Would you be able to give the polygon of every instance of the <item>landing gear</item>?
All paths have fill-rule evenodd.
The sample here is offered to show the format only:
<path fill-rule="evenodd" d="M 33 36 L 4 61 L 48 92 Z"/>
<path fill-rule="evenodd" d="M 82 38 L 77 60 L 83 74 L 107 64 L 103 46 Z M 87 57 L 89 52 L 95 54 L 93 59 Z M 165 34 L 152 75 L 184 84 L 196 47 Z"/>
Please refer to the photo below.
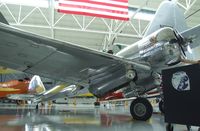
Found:
<path fill-rule="evenodd" d="M 186 125 L 187 129 L 187 131 L 191 131 L 191 126 L 190 125 Z"/>
<path fill-rule="evenodd" d="M 164 114 L 164 103 L 162 99 L 159 103 L 159 108 L 160 112 Z"/>
<path fill-rule="evenodd" d="M 130 112 L 132 116 L 135 120 L 139 120 L 144 121 L 148 120 L 152 115 L 153 110 L 152 106 L 149 101 L 145 98 L 137 98 L 136 100 L 132 101 L 130 108 Z"/>
<path fill-rule="evenodd" d="M 23 104 L 22 103 L 22 101 L 20 100 L 16 100 L 16 104 L 19 105 Z"/>
<path fill-rule="evenodd" d="M 37 111 L 39 109 L 39 105 L 37 103 L 36 108 Z"/>
<path fill-rule="evenodd" d="M 94 102 L 94 106 L 97 107 L 95 106 L 100 106 L 100 102 L 96 101 L 98 102 Z"/>
<path fill-rule="evenodd" d="M 174 128 L 172 124 L 167 124 L 166 127 L 166 131 L 173 131 Z"/>
<path fill-rule="evenodd" d="M 100 105 L 100 99 L 98 97 L 94 103 L 94 106 L 97 107 L 101 106 Z"/>

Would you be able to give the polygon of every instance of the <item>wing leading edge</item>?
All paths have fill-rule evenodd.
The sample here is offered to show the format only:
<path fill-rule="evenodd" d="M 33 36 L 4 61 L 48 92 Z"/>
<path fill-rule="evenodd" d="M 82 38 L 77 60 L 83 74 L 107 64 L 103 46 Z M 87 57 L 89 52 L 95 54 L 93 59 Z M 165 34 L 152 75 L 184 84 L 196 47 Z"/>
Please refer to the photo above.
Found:
<path fill-rule="evenodd" d="M 64 81 L 69 80 L 80 81 L 79 77 L 81 76 L 80 72 L 89 68 L 95 69 L 115 63 L 119 62 L 103 55 L 99 55 L 94 53 L 94 52 L 84 48 L 72 45 L 73 44 L 66 43 L 48 38 L 46 38 L 19 30 L 1 23 L 0 28 L 0 65 L 5 66 L 32 74 L 36 74 L 47 77 Z"/>

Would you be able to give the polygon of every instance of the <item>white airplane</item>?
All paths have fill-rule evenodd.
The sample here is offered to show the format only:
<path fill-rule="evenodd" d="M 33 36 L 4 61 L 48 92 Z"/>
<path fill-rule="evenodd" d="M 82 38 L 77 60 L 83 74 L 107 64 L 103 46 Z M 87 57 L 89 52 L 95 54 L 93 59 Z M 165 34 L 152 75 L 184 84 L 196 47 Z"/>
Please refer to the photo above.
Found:
<path fill-rule="evenodd" d="M 160 86 L 160 82 L 156 81 L 160 78 L 161 69 L 180 63 L 185 57 L 185 51 L 187 46 L 193 47 L 198 46 L 198 43 L 200 31 L 200 26 L 189 29 L 187 29 L 183 13 L 180 10 L 175 2 L 171 1 L 163 1 L 159 7 L 148 29 L 147 30 L 143 39 L 126 47 L 114 55 L 109 54 L 81 47 L 80 46 L 44 37 L 15 28 L 9 25 L 2 15 L 1 17 L 0 30 L 0 65 L 22 71 L 28 73 L 35 74 L 49 78 L 66 82 L 73 85 L 77 85 L 82 88 L 76 88 L 76 92 L 80 92 L 85 89 L 87 89 L 96 96 L 100 97 L 108 93 L 122 88 L 125 96 L 128 97 L 137 97 L 137 99 L 133 100 L 130 106 L 130 112 L 133 118 L 137 120 L 146 120 L 150 118 L 152 114 L 152 106 L 148 100 L 142 96 L 142 95 L 151 90 Z"/>

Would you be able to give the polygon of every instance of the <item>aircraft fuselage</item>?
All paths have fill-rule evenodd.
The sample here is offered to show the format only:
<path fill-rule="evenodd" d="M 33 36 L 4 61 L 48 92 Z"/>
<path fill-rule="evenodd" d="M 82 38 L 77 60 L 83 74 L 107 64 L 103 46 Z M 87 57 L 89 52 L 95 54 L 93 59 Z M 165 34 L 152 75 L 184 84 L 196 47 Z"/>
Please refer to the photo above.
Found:
<path fill-rule="evenodd" d="M 158 30 L 150 35 L 135 43 L 123 49 L 116 54 L 116 56 L 117 56 L 132 60 L 137 60 L 142 62 L 146 62 L 147 64 L 151 65 L 152 70 L 159 70 L 162 68 L 167 66 L 173 62 L 177 62 L 181 56 L 181 52 L 178 43 L 170 43 L 169 41 L 173 39 L 176 39 L 173 29 L 168 27 L 166 27 Z"/>

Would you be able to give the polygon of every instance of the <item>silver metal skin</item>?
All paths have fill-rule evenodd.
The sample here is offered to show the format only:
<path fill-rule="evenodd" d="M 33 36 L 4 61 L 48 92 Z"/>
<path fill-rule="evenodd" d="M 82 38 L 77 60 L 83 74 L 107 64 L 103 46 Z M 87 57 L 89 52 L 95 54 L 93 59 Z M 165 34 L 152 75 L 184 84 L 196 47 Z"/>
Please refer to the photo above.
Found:
<path fill-rule="evenodd" d="M 36 34 L 31 33 L 12 27 L 6 23 L 0 23 L 0 65 L 22 71 L 27 73 L 36 74 L 45 77 L 61 81 L 73 85 L 79 86 L 84 88 L 76 88 L 75 95 L 79 93 L 83 90 L 88 90 L 99 98 L 109 92 L 124 88 L 123 89 L 125 96 L 129 97 L 142 95 L 148 91 L 158 87 L 160 83 L 157 80 L 157 76 L 163 68 L 177 64 L 183 56 L 180 47 L 187 45 L 188 39 L 190 43 L 194 44 L 196 42 L 190 41 L 193 35 L 198 40 L 200 32 L 200 27 L 198 26 L 190 30 L 186 30 L 186 25 L 183 14 L 174 1 L 164 1 L 159 7 L 151 24 L 147 30 L 143 39 L 126 47 L 114 55 L 101 52 L 78 46 L 78 45 L 40 36 Z M 50 96 L 53 100 L 60 95 Z M 74 94 L 66 92 L 66 94 Z M 167 10 L 169 11 L 163 14 Z M 179 39 L 183 37 L 183 40 Z"/>

